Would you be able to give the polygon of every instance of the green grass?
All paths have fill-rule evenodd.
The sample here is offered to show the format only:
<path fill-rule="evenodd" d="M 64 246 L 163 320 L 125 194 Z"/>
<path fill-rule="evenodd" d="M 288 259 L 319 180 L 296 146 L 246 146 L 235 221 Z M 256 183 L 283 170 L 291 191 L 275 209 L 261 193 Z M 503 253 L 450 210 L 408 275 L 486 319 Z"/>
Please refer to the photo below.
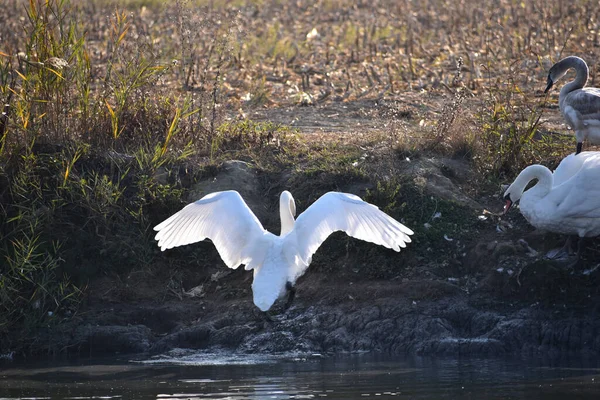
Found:
<path fill-rule="evenodd" d="M 159 169 L 170 168 L 195 154 L 207 153 L 217 130 L 215 107 L 217 101 L 211 84 L 202 92 L 173 94 L 155 87 L 171 67 L 159 60 L 152 48 L 131 38 L 133 27 L 128 13 L 116 10 L 108 20 L 104 56 L 105 62 L 99 70 L 92 62 L 90 45 L 83 26 L 72 16 L 82 11 L 64 0 L 34 1 L 26 4 L 22 35 L 13 42 L 7 42 L 0 56 L 0 95 L 9 105 L 9 114 L 0 133 L 0 175 L 6 184 L 0 193 L 2 200 L 0 233 L 0 343 L 2 348 L 17 348 L 32 341 L 37 328 L 75 313 L 88 279 L 98 274 L 122 273 L 140 265 L 149 265 L 156 252 L 150 234 L 154 212 L 164 214 L 181 203 L 182 186 L 170 175 L 165 182 L 158 180 Z"/>

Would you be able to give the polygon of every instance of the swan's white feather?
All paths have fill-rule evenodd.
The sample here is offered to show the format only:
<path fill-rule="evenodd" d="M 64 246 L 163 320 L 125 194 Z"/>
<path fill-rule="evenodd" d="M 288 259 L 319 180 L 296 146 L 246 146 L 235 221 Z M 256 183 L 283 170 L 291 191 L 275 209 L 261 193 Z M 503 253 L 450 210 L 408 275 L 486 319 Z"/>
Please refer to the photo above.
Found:
<path fill-rule="evenodd" d="M 282 236 L 276 236 L 266 231 L 238 193 L 234 191 L 212 193 L 189 205 L 154 228 L 157 232 L 156 238 L 162 250 L 200 241 L 207 238 L 212 240 L 224 262 L 231 268 L 237 268 L 241 263 L 254 270 L 253 290 L 254 302 L 261 310 L 266 311 L 285 293 L 287 283 L 293 285 L 309 266 L 312 256 L 329 235 L 336 231 L 345 231 L 348 235 L 398 251 L 411 241 L 409 237 L 414 232 L 374 206 L 351 194 L 330 192 L 322 196 L 294 221 L 295 205 L 290 192 L 283 192 L 280 198 L 280 215 L 282 219 Z"/>
<path fill-rule="evenodd" d="M 207 238 L 213 242 L 219 254 L 227 266 L 231 268 L 236 268 L 241 264 L 253 264 L 251 260 L 265 255 L 256 252 L 262 247 L 257 245 L 267 233 L 260 222 L 241 197 L 237 191 L 223 191 L 209 194 L 197 201 L 186 206 L 180 211 L 158 225 L 153 229 L 159 232 L 155 236 L 162 251 L 168 249 L 201 241 Z"/>
<path fill-rule="evenodd" d="M 267 311 L 275 302 L 279 298 L 285 295 L 286 289 L 286 283 L 290 280 L 289 275 L 291 268 L 293 264 L 288 263 L 282 251 L 284 243 L 281 237 L 273 236 L 273 241 L 270 242 L 271 249 L 268 251 L 263 264 L 258 268 L 254 268 L 254 277 L 252 285 L 253 296 L 253 300 L 256 306 L 263 311 Z"/>
<path fill-rule="evenodd" d="M 538 228 L 558 233 L 591 237 L 600 235 L 600 152 L 583 152 L 577 155 L 569 155 L 564 159 L 553 173 L 545 167 L 540 165 L 533 165 L 524 169 L 506 191 L 504 195 L 510 195 L 511 200 L 515 201 L 519 199 L 521 212 L 532 225 Z M 533 179 L 538 179 L 538 183 L 531 188 L 525 191 L 527 184 Z"/>
<path fill-rule="evenodd" d="M 578 170 L 572 177 L 561 184 L 554 187 L 549 196 L 559 201 L 556 210 L 557 214 L 563 218 L 589 219 L 590 223 L 594 220 L 600 218 L 600 153 L 596 152 L 586 152 L 572 157 L 577 158 L 583 154 L 588 153 Z M 594 221 L 597 225 L 600 221 Z"/>
<path fill-rule="evenodd" d="M 553 176 L 553 186 L 558 186 L 565 182 L 576 174 L 581 168 L 585 160 L 590 157 L 595 153 L 591 152 L 583 152 L 577 155 L 572 154 L 564 158 L 557 167 L 552 174 Z"/>

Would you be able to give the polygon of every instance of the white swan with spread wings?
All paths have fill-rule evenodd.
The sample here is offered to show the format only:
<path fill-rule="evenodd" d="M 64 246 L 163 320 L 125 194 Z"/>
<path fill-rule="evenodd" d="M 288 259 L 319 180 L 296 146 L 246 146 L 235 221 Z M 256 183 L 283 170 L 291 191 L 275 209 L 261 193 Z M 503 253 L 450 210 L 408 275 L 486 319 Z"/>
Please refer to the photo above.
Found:
<path fill-rule="evenodd" d="M 209 194 L 184 208 L 154 228 L 158 232 L 155 238 L 162 250 L 210 239 L 227 266 L 234 269 L 244 264 L 246 270 L 254 270 L 254 278 L 252 286 L 255 305 L 263 311 L 268 311 L 278 298 L 283 297 L 289 289 L 293 299 L 295 281 L 303 275 L 311 262 L 312 256 L 329 235 L 337 231 L 343 231 L 352 237 L 370 242 L 398 251 L 411 241 L 413 231 L 372 205 L 355 195 L 338 192 L 328 192 L 322 196 L 294 220 L 296 213 L 296 204 L 290 192 L 283 191 L 280 198 L 281 235 L 277 236 L 265 230 L 237 191 L 223 191 Z"/>

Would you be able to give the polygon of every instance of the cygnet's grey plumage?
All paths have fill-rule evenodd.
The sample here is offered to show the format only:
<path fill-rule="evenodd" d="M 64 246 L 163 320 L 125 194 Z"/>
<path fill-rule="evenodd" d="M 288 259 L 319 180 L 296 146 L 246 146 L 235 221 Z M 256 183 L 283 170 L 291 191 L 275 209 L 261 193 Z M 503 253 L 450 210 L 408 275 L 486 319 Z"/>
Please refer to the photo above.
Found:
<path fill-rule="evenodd" d="M 564 76 L 569 69 L 575 69 L 576 75 L 574 80 L 564 85 L 560 91 L 559 98 L 559 108 L 568 125 L 574 130 L 577 141 L 576 154 L 580 153 L 582 149 L 583 141 L 587 139 L 591 143 L 596 144 L 600 144 L 600 89 L 591 87 L 585 87 L 589 76 L 589 70 L 587 65 L 584 60 L 579 57 L 574 56 L 570 56 L 561 60 L 552 66 L 549 72 L 545 92 L 548 92 L 557 81 Z"/>

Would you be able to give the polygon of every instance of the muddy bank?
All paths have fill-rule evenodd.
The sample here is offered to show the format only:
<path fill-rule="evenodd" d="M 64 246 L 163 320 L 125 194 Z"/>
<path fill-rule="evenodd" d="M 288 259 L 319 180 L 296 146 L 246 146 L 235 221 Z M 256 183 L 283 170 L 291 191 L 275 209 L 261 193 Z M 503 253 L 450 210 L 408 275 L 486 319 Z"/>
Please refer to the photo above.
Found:
<path fill-rule="evenodd" d="M 67 353 L 89 356 L 131 353 L 159 354 L 175 348 L 206 349 L 216 348 L 251 353 L 300 352 L 327 354 L 331 353 L 367 351 L 395 354 L 442 355 L 563 355 L 569 353 L 600 354 L 600 275 L 593 246 L 580 269 L 569 268 L 570 259 L 554 261 L 546 259 L 545 252 L 561 243 L 561 237 L 534 231 L 516 211 L 507 218 L 481 212 L 497 200 L 494 196 L 470 198 L 462 188 L 469 178 L 469 171 L 458 161 L 423 158 L 410 163 L 408 180 L 423 186 L 420 193 L 402 180 L 401 196 L 412 193 L 419 198 L 403 197 L 399 202 L 406 224 L 415 230 L 414 241 L 401 254 L 336 234 L 326 241 L 315 255 L 312 266 L 297 284 L 297 298 L 287 311 L 279 303 L 266 316 L 253 305 L 251 292 L 252 272 L 226 269 L 211 242 L 200 243 L 156 254 L 160 262 L 150 268 L 135 270 L 123 275 L 108 275 L 90 280 L 83 306 L 73 317 L 54 316 L 29 349 L 38 353 Z M 307 207 L 315 193 L 308 192 L 291 172 L 267 177 L 247 163 L 236 161 L 225 163 L 213 177 L 201 181 L 189 190 L 189 202 L 203 193 L 237 188 L 268 229 L 278 233 L 277 195 L 281 187 L 294 187 L 301 200 L 300 211 Z M 386 189 L 365 180 L 336 181 L 338 190 L 352 192 L 375 201 L 386 196 Z"/>
<path fill-rule="evenodd" d="M 291 309 L 267 318 L 254 307 L 249 293 L 236 300 L 222 301 L 191 299 L 175 302 L 137 304 L 100 309 L 69 328 L 48 334 L 47 340 L 74 353 L 90 356 L 123 353 L 162 353 L 174 348 L 208 349 L 217 348 L 252 353 L 297 352 L 328 353 L 370 351 L 394 354 L 445 355 L 500 355 L 511 354 L 556 356 L 571 353 L 600 354 L 600 315 L 598 307 L 550 307 L 536 303 L 527 305 L 521 302 L 514 304 L 491 299 L 484 293 L 467 294 L 454 284 L 442 282 L 418 281 L 401 283 L 378 281 L 365 283 L 338 282 L 315 273 L 298 286 L 298 297 Z M 234 286 L 249 284 L 243 279 L 236 279 Z"/>

